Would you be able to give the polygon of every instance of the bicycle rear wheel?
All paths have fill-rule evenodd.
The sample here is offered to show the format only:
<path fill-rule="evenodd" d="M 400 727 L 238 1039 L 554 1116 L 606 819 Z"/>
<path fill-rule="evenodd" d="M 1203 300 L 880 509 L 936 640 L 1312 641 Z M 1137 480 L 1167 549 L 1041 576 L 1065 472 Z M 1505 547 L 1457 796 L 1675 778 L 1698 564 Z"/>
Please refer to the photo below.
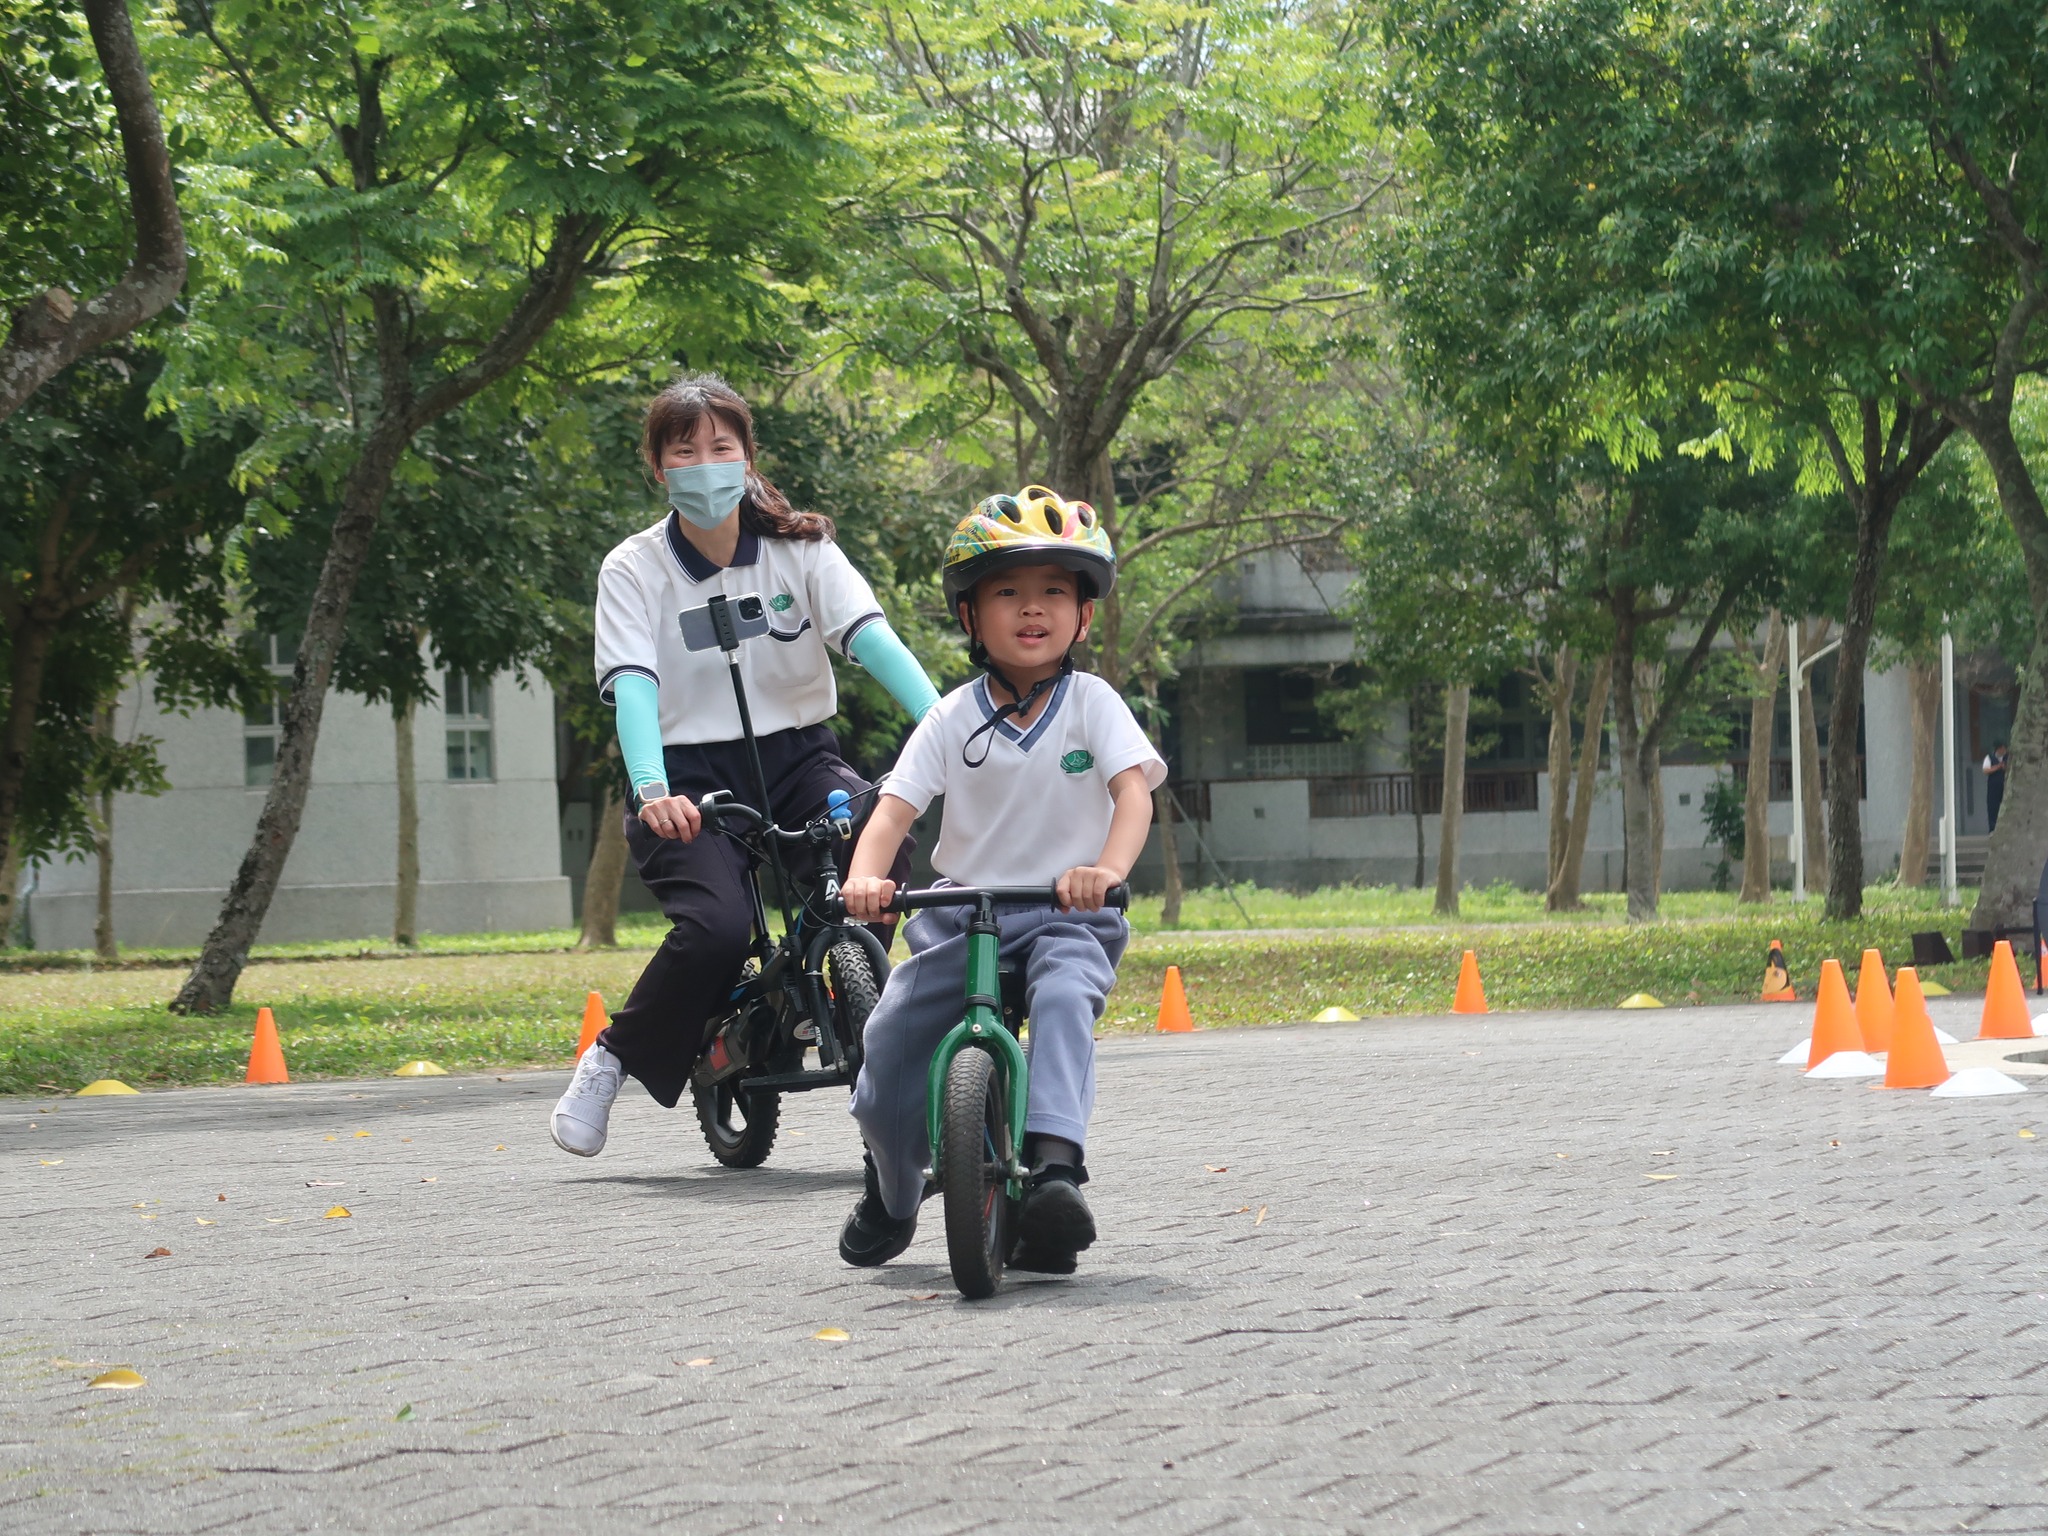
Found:
<path fill-rule="evenodd" d="M 1010 1143 L 1003 1083 L 993 1055 L 982 1048 L 963 1048 L 950 1064 L 944 1086 L 940 1167 L 949 1262 L 956 1287 L 965 1299 L 985 1299 L 999 1290 L 1010 1243 L 1011 1214 L 997 1149 Z"/>
<path fill-rule="evenodd" d="M 765 1162 L 772 1151 L 779 1125 L 780 1094 L 772 1091 L 758 1092 L 737 1091 L 728 1083 L 693 1089 L 695 1106 L 707 1146 L 718 1163 L 729 1168 L 753 1168 Z"/>

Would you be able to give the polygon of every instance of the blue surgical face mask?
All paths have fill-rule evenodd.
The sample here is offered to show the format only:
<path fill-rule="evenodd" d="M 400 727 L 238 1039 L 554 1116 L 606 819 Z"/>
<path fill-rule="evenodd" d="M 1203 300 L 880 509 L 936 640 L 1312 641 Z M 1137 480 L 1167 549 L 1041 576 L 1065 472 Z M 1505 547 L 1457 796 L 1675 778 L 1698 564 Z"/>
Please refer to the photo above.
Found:
<path fill-rule="evenodd" d="M 722 524 L 737 508 L 744 495 L 747 466 L 743 459 L 725 462 L 712 462 L 667 469 L 664 473 L 669 503 L 683 518 L 699 528 L 708 530 Z"/>

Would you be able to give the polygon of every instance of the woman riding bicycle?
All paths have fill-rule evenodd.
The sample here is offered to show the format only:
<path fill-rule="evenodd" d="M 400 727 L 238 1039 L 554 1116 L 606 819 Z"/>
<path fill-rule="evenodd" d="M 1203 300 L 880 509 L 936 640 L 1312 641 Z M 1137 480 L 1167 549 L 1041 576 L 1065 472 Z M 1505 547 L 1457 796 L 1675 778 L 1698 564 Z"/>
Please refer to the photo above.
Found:
<path fill-rule="evenodd" d="M 603 564 L 596 607 L 596 664 L 601 696 L 615 707 L 619 740 L 632 788 L 626 824 L 629 849 L 643 881 L 672 925 L 623 1006 L 584 1056 L 550 1120 L 553 1138 L 566 1152 L 592 1157 L 602 1150 L 623 1074 L 633 1076 L 664 1108 L 676 1106 L 702 1048 L 705 1025 L 727 998 L 750 951 L 746 855 L 729 838 L 700 837 L 699 798 L 725 788 L 746 804 L 757 799 L 723 653 L 687 650 L 677 616 L 717 595 L 760 594 L 769 616 L 770 632 L 738 652 L 771 801 L 759 809 L 785 825 L 817 817 L 835 789 L 858 795 L 870 787 L 844 760 L 828 722 L 838 710 L 828 645 L 869 670 L 914 718 L 923 718 L 939 697 L 920 666 L 888 625 L 869 586 L 835 543 L 829 518 L 796 510 L 756 469 L 752 414 L 742 397 L 714 375 L 682 377 L 655 397 L 647 411 L 641 447 L 648 470 L 666 483 L 670 514 L 614 548 Z M 899 878 L 908 871 L 908 842 L 897 853 Z"/>

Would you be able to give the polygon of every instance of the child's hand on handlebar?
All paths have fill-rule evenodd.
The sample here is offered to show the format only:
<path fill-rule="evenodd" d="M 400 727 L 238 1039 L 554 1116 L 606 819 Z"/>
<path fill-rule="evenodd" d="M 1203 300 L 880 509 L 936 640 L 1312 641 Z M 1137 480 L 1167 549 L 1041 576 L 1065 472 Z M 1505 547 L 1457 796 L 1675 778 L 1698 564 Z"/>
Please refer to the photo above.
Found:
<path fill-rule="evenodd" d="M 1123 874 L 1111 868 L 1099 865 L 1073 867 L 1059 878 L 1056 889 L 1063 908 L 1068 910 L 1101 911 L 1109 893 L 1126 878 Z"/>
<path fill-rule="evenodd" d="M 849 916 L 857 921 L 870 922 L 878 920 L 885 916 L 885 909 L 896 893 L 896 883 L 891 879 L 872 876 L 850 876 L 841 886 L 841 896 Z"/>
<path fill-rule="evenodd" d="M 701 827 L 701 815 L 697 807 L 686 795 L 668 795 L 643 803 L 638 815 L 643 824 L 658 837 L 675 839 L 688 843 L 696 837 Z"/>

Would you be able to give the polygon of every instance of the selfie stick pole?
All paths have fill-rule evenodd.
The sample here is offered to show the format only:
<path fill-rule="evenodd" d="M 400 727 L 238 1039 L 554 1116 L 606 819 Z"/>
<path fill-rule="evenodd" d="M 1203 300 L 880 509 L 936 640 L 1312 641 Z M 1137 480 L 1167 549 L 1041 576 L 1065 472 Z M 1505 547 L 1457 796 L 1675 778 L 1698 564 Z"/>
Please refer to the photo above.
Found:
<path fill-rule="evenodd" d="M 707 604 L 720 648 L 725 652 L 761 814 L 772 826 L 774 818 L 769 802 L 769 794 L 740 668 L 739 648 L 740 640 L 733 622 L 727 598 L 723 594 L 711 597 Z M 793 921 L 789 903 L 789 887 L 776 838 L 771 835 L 765 840 L 770 863 L 775 876 L 786 927 Z"/>

